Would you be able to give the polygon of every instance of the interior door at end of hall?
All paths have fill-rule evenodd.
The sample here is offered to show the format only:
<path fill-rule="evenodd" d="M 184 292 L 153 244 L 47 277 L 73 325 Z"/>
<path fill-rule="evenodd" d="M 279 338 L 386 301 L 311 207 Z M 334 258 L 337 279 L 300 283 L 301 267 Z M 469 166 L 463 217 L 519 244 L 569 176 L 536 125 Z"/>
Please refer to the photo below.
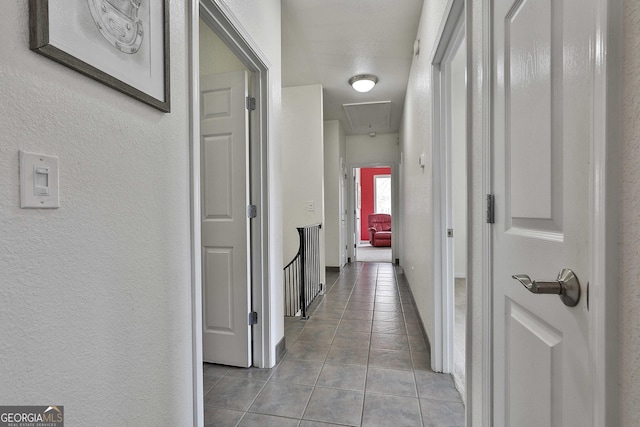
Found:
<path fill-rule="evenodd" d="M 589 244 L 589 157 L 591 136 L 592 74 L 593 66 L 589 46 L 593 37 L 593 0 L 499 0 L 494 3 L 493 33 L 494 63 L 494 142 L 492 162 L 496 209 L 496 221 L 493 227 L 493 322 L 494 380 L 493 413 L 495 426 L 541 427 L 550 426 L 591 426 L 592 358 L 589 345 L 589 322 L 586 289 L 589 278 L 588 252 Z M 546 280 L 558 290 L 557 278 L 561 269 L 572 269 L 581 285 L 581 297 L 575 307 L 566 306 L 558 295 L 534 294 L 512 275 L 527 275 L 541 287 Z"/>
<path fill-rule="evenodd" d="M 348 253 L 347 212 L 346 193 L 345 189 L 347 185 L 347 171 L 342 158 L 341 160 L 341 174 L 339 186 L 339 200 L 340 222 L 340 234 L 339 238 L 340 246 L 340 259 L 341 267 L 347 264 Z"/>
<path fill-rule="evenodd" d="M 248 318 L 251 306 L 250 295 L 250 226 L 246 211 L 249 200 L 249 151 L 248 112 L 245 105 L 248 92 L 248 73 L 243 71 L 202 76 L 200 80 L 201 112 L 201 169 L 202 209 L 203 357 L 204 361 L 235 366 L 248 367 L 252 365 L 251 332 Z"/>
<path fill-rule="evenodd" d="M 361 194 L 360 191 L 360 185 L 359 178 L 360 170 L 360 168 L 353 169 L 353 189 L 354 211 L 353 238 L 353 260 L 357 262 L 357 258 L 358 248 L 360 243 L 361 237 L 361 221 L 360 214 L 361 216 L 360 201 Z"/>

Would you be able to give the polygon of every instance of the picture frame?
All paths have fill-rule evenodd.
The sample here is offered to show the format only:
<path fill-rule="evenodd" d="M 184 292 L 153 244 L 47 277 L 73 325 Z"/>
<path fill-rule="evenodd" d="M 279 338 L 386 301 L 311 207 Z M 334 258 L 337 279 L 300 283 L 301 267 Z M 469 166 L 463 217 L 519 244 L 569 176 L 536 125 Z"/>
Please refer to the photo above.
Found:
<path fill-rule="evenodd" d="M 170 112 L 170 71 L 169 0 L 29 0 L 29 21 L 30 49 L 106 85 L 164 112 Z"/>

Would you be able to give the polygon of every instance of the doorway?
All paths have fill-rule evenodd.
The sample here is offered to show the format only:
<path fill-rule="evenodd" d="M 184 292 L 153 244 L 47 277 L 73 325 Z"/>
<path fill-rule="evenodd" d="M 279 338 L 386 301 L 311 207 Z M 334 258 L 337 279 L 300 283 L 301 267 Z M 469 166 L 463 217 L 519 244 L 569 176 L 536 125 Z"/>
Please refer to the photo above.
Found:
<path fill-rule="evenodd" d="M 354 260 L 364 262 L 392 262 L 393 258 L 392 252 L 393 220 L 393 192 L 392 167 L 381 165 L 371 165 L 369 166 L 357 167 L 353 168 L 354 184 L 354 195 L 355 205 L 353 246 L 354 250 Z M 381 233 L 373 232 L 372 227 Z"/>
<path fill-rule="evenodd" d="M 432 367 L 437 372 L 451 373 L 457 388 L 465 402 L 466 364 L 467 271 L 468 260 L 467 219 L 467 122 L 466 43 L 464 21 L 464 1 L 458 0 L 454 2 L 443 26 L 440 40 L 432 60 L 434 84 L 434 200 L 434 227 L 436 263 L 434 282 L 436 286 L 437 311 Z"/>
<path fill-rule="evenodd" d="M 240 364 L 264 368 L 272 367 L 275 363 L 277 347 L 271 333 L 271 312 L 269 282 L 269 265 L 268 254 L 269 190 L 267 177 L 268 113 L 268 71 L 267 62 L 250 38 L 240 29 L 235 28 L 233 22 L 213 0 L 194 0 L 191 4 L 190 68 L 191 72 L 191 176 L 192 212 L 191 231 L 192 249 L 193 365 L 194 425 L 201 425 L 204 411 L 203 378 L 203 337 L 206 323 L 212 318 L 222 324 L 224 320 L 216 319 L 218 309 L 207 313 L 207 270 L 222 271 L 228 263 L 223 262 L 236 256 L 224 251 L 224 243 L 211 250 L 204 238 L 204 222 L 211 219 L 218 220 L 233 217 L 242 225 L 243 243 L 236 252 L 244 252 L 240 266 L 245 276 L 238 285 L 246 290 L 243 306 L 233 327 L 247 325 L 247 346 L 242 355 L 244 361 Z M 239 73 L 247 92 L 251 94 L 252 102 L 242 101 L 243 111 L 234 113 L 249 116 L 243 126 L 249 137 L 240 160 L 245 166 L 237 178 L 227 163 L 219 161 L 219 154 L 231 149 L 232 143 L 221 136 L 210 136 L 216 133 L 206 129 L 205 119 L 214 118 L 229 91 L 213 89 L 205 95 L 201 95 L 201 80 L 201 76 L 208 75 L 228 76 Z M 234 304 L 229 300 L 235 297 L 235 281 L 227 281 L 227 304 L 217 301 L 219 295 L 212 299 L 216 309 L 227 308 Z M 227 192 L 227 210 L 219 210 L 224 204 L 207 206 L 210 196 L 219 197 Z M 218 172 L 228 170 L 226 185 L 207 176 L 207 170 Z M 253 205 L 256 214 L 249 217 L 247 205 Z M 214 237 L 219 238 L 224 234 L 219 230 L 213 230 Z M 236 180 L 247 180 L 238 186 Z M 250 319 L 258 323 L 249 325 Z M 204 138 L 202 132 L 211 134 Z"/>
<path fill-rule="evenodd" d="M 200 92 L 201 112 L 200 123 L 202 234 L 203 344 L 203 358 L 205 362 L 242 367 L 252 366 L 251 327 L 246 319 L 251 309 L 251 249 L 249 245 L 251 220 L 245 213 L 245 207 L 250 204 L 251 183 L 249 178 L 250 134 L 248 123 L 251 112 L 246 107 L 246 100 L 251 90 L 251 75 L 244 65 L 205 22 L 200 20 Z"/>
<path fill-rule="evenodd" d="M 450 156 L 451 208 L 447 216 L 451 217 L 453 232 L 453 288 L 455 317 L 453 332 L 453 363 L 452 374 L 457 387 L 462 392 L 465 388 L 465 354 L 467 283 L 467 255 L 468 251 L 467 228 L 467 166 L 466 143 L 466 63 L 465 40 L 463 36 L 448 67 L 451 83 L 450 91 L 451 95 L 451 129 Z"/>

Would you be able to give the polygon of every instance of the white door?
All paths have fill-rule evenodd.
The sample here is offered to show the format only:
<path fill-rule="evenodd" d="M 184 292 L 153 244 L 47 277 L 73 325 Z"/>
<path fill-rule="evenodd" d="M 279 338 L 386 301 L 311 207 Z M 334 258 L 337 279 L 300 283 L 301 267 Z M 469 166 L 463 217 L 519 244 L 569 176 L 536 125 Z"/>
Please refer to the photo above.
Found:
<path fill-rule="evenodd" d="M 357 168 L 353 170 L 353 178 L 354 186 L 353 190 L 354 198 L 354 226 L 353 245 L 353 249 L 354 261 L 357 261 L 357 250 L 361 240 L 361 217 L 360 219 L 361 211 L 361 201 L 360 174 L 360 170 L 361 169 Z"/>
<path fill-rule="evenodd" d="M 497 0 L 493 3 L 494 93 L 494 142 L 492 163 L 496 205 L 496 221 L 493 227 L 494 345 L 494 425 L 498 427 L 592 426 L 591 402 L 593 358 L 589 350 L 589 325 L 586 286 L 589 281 L 589 157 L 591 136 L 592 92 L 593 82 L 590 44 L 593 40 L 593 6 L 591 0 Z M 533 281 L 555 280 L 559 272 L 565 268 L 573 270 L 581 285 L 581 297 L 576 307 L 566 306 L 557 295 L 534 295 L 511 275 L 528 274 Z"/>
<path fill-rule="evenodd" d="M 347 264 L 348 245 L 347 222 L 347 208 L 345 187 L 347 186 L 347 171 L 344 163 L 344 159 L 341 158 L 341 173 L 339 189 L 339 200 L 340 222 L 340 234 L 339 238 L 340 246 L 340 257 L 341 267 Z"/>
<path fill-rule="evenodd" d="M 245 367 L 251 366 L 251 337 L 248 319 L 250 308 L 250 271 L 249 220 L 247 216 L 247 206 L 249 202 L 249 168 L 248 113 L 246 103 L 248 77 L 245 71 L 204 76 L 200 80 L 201 103 L 202 215 L 203 361 Z"/>

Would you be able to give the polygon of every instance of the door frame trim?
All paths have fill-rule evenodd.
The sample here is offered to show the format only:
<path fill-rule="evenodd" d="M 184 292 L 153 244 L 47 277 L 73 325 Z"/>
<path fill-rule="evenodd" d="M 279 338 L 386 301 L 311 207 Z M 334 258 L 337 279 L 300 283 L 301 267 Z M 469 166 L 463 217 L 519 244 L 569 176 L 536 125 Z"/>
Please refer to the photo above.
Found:
<path fill-rule="evenodd" d="M 251 221 L 251 235 L 250 239 L 251 255 L 251 285 L 252 307 L 258 314 L 258 324 L 253 327 L 253 365 L 261 368 L 272 367 L 270 348 L 275 348 L 275 343 L 271 343 L 270 334 L 270 304 L 268 284 L 269 273 L 268 226 L 269 222 L 268 173 L 268 102 L 269 96 L 268 89 L 269 63 L 265 56 L 227 7 L 216 0 L 200 0 L 200 18 L 207 22 L 233 53 L 241 60 L 252 76 L 249 91 L 256 97 L 256 108 L 250 121 L 250 195 L 251 203 L 257 206 L 258 217 Z"/>
<path fill-rule="evenodd" d="M 373 162 L 369 163 L 352 163 L 347 166 L 349 177 L 354 177 L 355 169 L 370 168 L 391 168 L 392 204 L 392 230 L 399 230 L 399 224 L 398 217 L 400 216 L 399 197 L 399 186 L 398 188 L 399 179 L 398 172 L 399 166 L 397 162 Z M 352 262 L 357 261 L 357 248 L 352 247 L 360 242 L 352 241 L 355 237 L 355 224 L 356 192 L 354 180 L 349 179 L 348 204 L 349 208 L 347 221 L 348 221 L 347 233 L 351 238 L 348 244 L 348 250 L 347 257 L 351 258 Z M 392 248 L 391 263 L 395 264 L 395 259 L 399 257 L 398 249 L 400 246 L 399 242 L 401 238 L 399 233 L 394 232 L 392 238 Z"/>
<path fill-rule="evenodd" d="M 482 235 L 482 251 L 481 255 L 482 275 L 481 279 L 483 332 L 481 356 L 482 372 L 482 402 L 480 403 L 482 411 L 482 424 L 489 426 L 493 424 L 493 289 L 492 285 L 493 271 L 493 225 L 483 220 Z M 482 180 L 483 196 L 493 192 L 492 169 L 493 106 L 493 51 L 492 47 L 493 33 L 493 0 L 483 0 L 481 21 L 482 45 L 482 77 L 480 90 L 482 94 L 482 133 L 481 138 L 482 166 Z M 473 43 L 468 43 L 468 53 L 467 60 L 471 61 L 473 50 Z M 467 22 L 473 20 L 473 11 L 467 9 Z M 471 409 L 467 409 L 467 418 L 471 419 Z M 470 360 L 467 366 L 472 366 L 474 361 Z"/>
<path fill-rule="evenodd" d="M 455 315 L 454 292 L 450 285 L 453 278 L 453 242 L 445 233 L 451 211 L 451 179 L 450 172 L 451 166 L 449 124 L 451 120 L 449 109 L 451 99 L 446 93 L 450 83 L 441 66 L 451 62 L 455 50 L 465 47 L 460 44 L 466 32 L 465 23 L 465 7 L 464 0 L 452 0 L 439 29 L 439 35 L 431 55 L 433 96 L 432 101 L 433 145 L 432 143 L 433 203 L 434 286 L 434 332 L 431 363 L 435 372 L 451 373 L 453 369 L 453 332 Z M 469 161 L 467 161 L 467 177 L 469 174 Z M 469 140 L 469 133 L 467 128 L 466 139 Z M 467 118 L 469 106 L 467 102 Z M 465 380 L 465 390 L 468 388 Z M 448 125 L 442 126 L 443 121 Z M 465 358 L 470 356 L 466 353 Z"/>
<path fill-rule="evenodd" d="M 617 384 L 618 346 L 617 334 L 618 292 L 614 284 L 619 276 L 618 267 L 618 206 L 617 173 L 618 168 L 617 141 L 621 140 L 620 112 L 621 68 L 623 35 L 622 31 L 623 11 L 620 2 L 609 0 L 593 0 L 595 24 L 593 58 L 594 68 L 593 72 L 594 80 L 593 139 L 590 143 L 591 168 L 589 172 L 590 202 L 590 235 L 591 279 L 589 295 L 590 318 L 591 324 L 589 341 L 594 358 L 593 395 L 593 425 L 618 425 Z"/>
<path fill-rule="evenodd" d="M 252 353 L 253 365 L 262 368 L 274 365 L 271 349 L 275 349 L 271 332 L 271 291 L 269 287 L 269 186 L 268 176 L 269 94 L 269 72 L 271 65 L 259 48 L 228 7 L 217 0 L 190 0 L 188 15 L 188 39 L 190 143 L 191 245 L 191 270 L 192 332 L 193 420 L 195 426 L 204 426 L 203 366 L 202 349 L 202 268 L 201 245 L 200 127 L 199 116 L 200 107 L 199 98 L 199 23 L 201 17 L 239 58 L 254 77 L 249 89 L 256 96 L 256 109 L 250 122 L 251 180 L 251 202 L 258 207 L 259 216 L 251 221 L 250 249 L 251 253 L 251 289 L 252 307 L 258 314 L 258 324 L 252 327 L 253 348 Z"/>

